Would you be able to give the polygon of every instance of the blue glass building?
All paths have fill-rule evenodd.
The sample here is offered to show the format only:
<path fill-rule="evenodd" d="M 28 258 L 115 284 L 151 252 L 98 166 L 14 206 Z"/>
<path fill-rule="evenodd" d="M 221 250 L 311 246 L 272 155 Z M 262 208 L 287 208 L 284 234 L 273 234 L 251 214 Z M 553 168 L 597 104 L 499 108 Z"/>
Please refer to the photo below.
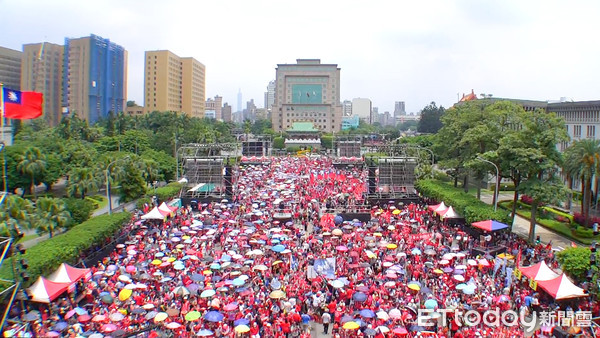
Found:
<path fill-rule="evenodd" d="M 63 103 L 64 111 L 72 114 L 76 114 L 92 124 L 102 118 L 106 118 L 111 111 L 116 114 L 124 110 L 126 101 L 127 53 L 123 47 L 99 36 L 93 35 L 76 39 L 65 38 L 65 43 L 63 85 Z"/>

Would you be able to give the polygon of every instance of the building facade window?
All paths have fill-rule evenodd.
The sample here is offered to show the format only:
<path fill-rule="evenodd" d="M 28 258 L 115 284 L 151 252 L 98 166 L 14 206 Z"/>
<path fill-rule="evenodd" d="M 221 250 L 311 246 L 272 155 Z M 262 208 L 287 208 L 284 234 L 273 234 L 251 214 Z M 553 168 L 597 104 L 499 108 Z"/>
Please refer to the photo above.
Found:
<path fill-rule="evenodd" d="M 587 138 L 590 138 L 595 139 L 595 126 L 591 125 L 593 126 L 587 126 Z"/>
<path fill-rule="evenodd" d="M 581 129 L 582 131 L 581 125 L 575 125 L 574 128 L 574 133 L 573 133 L 575 138 L 580 138 L 581 136 Z"/>

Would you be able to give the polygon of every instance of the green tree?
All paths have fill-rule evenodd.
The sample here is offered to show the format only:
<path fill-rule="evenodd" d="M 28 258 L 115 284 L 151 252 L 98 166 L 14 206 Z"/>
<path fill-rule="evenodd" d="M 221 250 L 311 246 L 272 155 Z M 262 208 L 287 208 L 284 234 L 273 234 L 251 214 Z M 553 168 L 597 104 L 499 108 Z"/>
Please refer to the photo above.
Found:
<path fill-rule="evenodd" d="M 446 110 L 441 106 L 437 107 L 435 102 L 431 102 L 431 103 L 422 109 L 420 114 L 420 118 L 417 127 L 417 131 L 421 133 L 437 133 L 442 126 L 441 118 Z"/>
<path fill-rule="evenodd" d="M 63 164 L 59 156 L 55 153 L 51 153 L 46 156 L 46 167 L 44 171 L 42 176 L 41 181 L 46 187 L 46 191 L 50 191 L 53 185 L 60 179 L 64 176 Z"/>
<path fill-rule="evenodd" d="M 155 161 L 151 159 L 142 159 L 138 162 L 141 168 L 142 176 L 148 185 L 152 184 L 154 181 L 158 181 L 160 176 L 159 171 L 159 164 Z"/>
<path fill-rule="evenodd" d="M 587 280 L 587 274 L 591 267 L 590 257 L 592 252 L 589 248 L 581 247 L 570 247 L 557 253 L 556 257 L 563 271 L 572 278 L 581 283 Z M 600 257 L 596 254 L 599 259 Z"/>
<path fill-rule="evenodd" d="M 135 101 L 131 100 L 130 100 L 126 102 L 126 106 L 129 107 L 133 107 L 137 105 Z"/>
<path fill-rule="evenodd" d="M 142 171 L 137 163 L 136 164 L 134 160 L 130 160 L 125 162 L 123 166 L 124 170 L 124 174 L 118 182 L 120 186 L 119 190 L 120 200 L 122 202 L 128 202 L 136 199 L 144 195 L 145 193 L 146 182 L 144 180 Z"/>
<path fill-rule="evenodd" d="M 141 156 L 142 158 L 155 161 L 158 165 L 158 180 L 161 181 L 169 182 L 175 179 L 176 171 L 176 162 L 175 158 L 168 154 L 162 151 L 157 151 L 153 149 L 147 149 Z"/>
<path fill-rule="evenodd" d="M 0 206 L 0 220 L 8 230 L 12 237 L 16 237 L 16 232 L 22 229 L 30 229 L 32 226 L 32 221 L 31 216 L 33 209 L 33 203 L 29 200 L 16 195 L 8 195 L 5 199 L 4 203 Z M 0 236 L 4 236 L 7 230 L 3 230 Z"/>
<path fill-rule="evenodd" d="M 81 168 L 75 168 L 69 173 L 69 177 L 67 187 L 67 191 L 70 196 L 74 196 L 79 195 L 81 199 L 85 199 L 86 194 L 90 193 L 95 192 L 99 189 L 99 181 L 92 169 L 87 167 Z"/>
<path fill-rule="evenodd" d="M 96 207 L 95 203 L 87 199 L 71 198 L 63 198 L 62 200 L 64 201 L 66 210 L 70 213 L 71 217 L 71 222 L 70 226 L 73 226 L 82 223 L 90 218 L 92 214 Z"/>
<path fill-rule="evenodd" d="M 564 170 L 570 177 L 578 179 L 581 181 L 583 196 L 581 203 L 581 208 L 585 221 L 585 226 L 589 226 L 590 216 L 590 209 L 592 202 L 591 196 L 592 194 L 592 180 L 600 171 L 600 140 L 583 139 L 575 141 L 570 147 L 565 150 L 565 159 Z"/>
<path fill-rule="evenodd" d="M 36 194 L 35 188 L 36 184 L 35 179 L 36 175 L 40 175 L 46 168 L 46 159 L 45 155 L 41 153 L 40 149 L 35 147 L 28 147 L 25 151 L 21 157 L 17 167 L 19 171 L 30 176 L 31 182 L 31 190 L 35 200 Z"/>
<path fill-rule="evenodd" d="M 128 130 L 124 132 L 124 134 L 119 136 L 118 139 L 120 143 L 119 151 L 125 151 L 137 154 L 143 153 L 145 150 L 150 148 L 150 139 L 145 131 L 137 130 Z"/>
<path fill-rule="evenodd" d="M 36 211 L 37 231 L 39 234 L 48 233 L 51 239 L 57 229 L 66 227 L 71 220 L 71 216 L 67 210 L 64 201 L 54 198 L 46 197 L 42 197 L 36 201 Z"/>
<path fill-rule="evenodd" d="M 109 111 L 108 116 L 106 121 L 106 125 L 104 135 L 107 136 L 114 136 L 115 134 L 115 114 L 111 111 Z"/>

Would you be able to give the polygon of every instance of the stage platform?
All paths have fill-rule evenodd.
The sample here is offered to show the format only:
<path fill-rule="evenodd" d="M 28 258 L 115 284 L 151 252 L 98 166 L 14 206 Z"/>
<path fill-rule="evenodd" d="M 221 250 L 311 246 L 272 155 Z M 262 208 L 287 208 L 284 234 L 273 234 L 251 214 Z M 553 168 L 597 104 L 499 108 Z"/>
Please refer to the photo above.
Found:
<path fill-rule="evenodd" d="M 484 256 L 489 255 L 493 257 L 494 257 L 502 253 L 506 252 L 507 248 L 506 246 L 490 246 L 486 247 L 476 246 L 472 249 L 474 255 L 479 255 Z"/>

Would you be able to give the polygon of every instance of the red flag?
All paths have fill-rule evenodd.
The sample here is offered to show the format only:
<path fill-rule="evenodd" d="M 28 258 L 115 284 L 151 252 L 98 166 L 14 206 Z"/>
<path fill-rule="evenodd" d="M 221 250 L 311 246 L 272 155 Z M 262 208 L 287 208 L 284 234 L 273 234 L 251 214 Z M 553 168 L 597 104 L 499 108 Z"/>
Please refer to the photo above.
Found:
<path fill-rule="evenodd" d="M 42 114 L 42 110 L 43 94 L 35 92 L 23 92 L 6 88 L 3 88 L 2 98 L 4 110 L 3 114 L 5 118 L 18 119 L 34 119 L 40 117 Z"/>
<path fill-rule="evenodd" d="M 521 258 L 522 254 L 520 250 L 519 251 L 517 255 L 516 262 L 516 267 L 518 268 L 520 265 Z"/>
<path fill-rule="evenodd" d="M 576 248 L 577 246 L 577 244 L 573 242 L 571 242 L 571 247 Z"/>

